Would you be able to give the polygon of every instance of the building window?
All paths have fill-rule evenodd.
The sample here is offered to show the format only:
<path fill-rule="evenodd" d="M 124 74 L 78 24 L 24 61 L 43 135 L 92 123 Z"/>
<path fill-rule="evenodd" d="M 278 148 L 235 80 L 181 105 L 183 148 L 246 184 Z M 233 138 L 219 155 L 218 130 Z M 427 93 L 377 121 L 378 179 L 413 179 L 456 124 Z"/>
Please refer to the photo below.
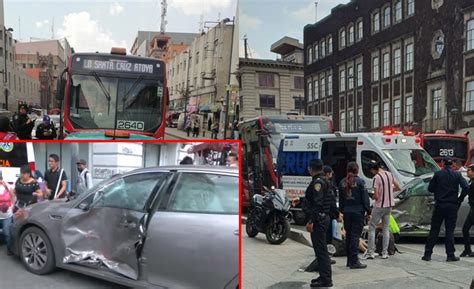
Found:
<path fill-rule="evenodd" d="M 325 98 L 326 96 L 326 79 L 323 75 L 320 81 L 321 83 L 321 98 Z"/>
<path fill-rule="evenodd" d="M 348 70 L 348 88 L 349 90 L 354 88 L 354 81 L 355 77 L 354 75 L 354 71 L 353 67 L 349 67 Z"/>
<path fill-rule="evenodd" d="M 294 96 L 294 106 L 295 110 L 304 110 L 304 99 L 302 97 Z"/>
<path fill-rule="evenodd" d="M 400 99 L 398 99 L 394 101 L 394 124 L 397 125 L 401 123 L 401 103 Z"/>
<path fill-rule="evenodd" d="M 384 8 L 383 13 L 384 11 L 383 27 L 386 28 L 390 26 L 391 22 L 391 10 L 389 5 L 388 7 Z"/>
<path fill-rule="evenodd" d="M 346 34 L 344 29 L 340 31 L 339 36 L 339 48 L 341 49 L 345 48 L 346 44 Z"/>
<path fill-rule="evenodd" d="M 437 89 L 432 90 L 431 94 L 432 96 L 432 119 L 437 119 L 441 117 L 441 111 L 440 113 L 441 107 L 440 108 L 441 102 L 441 88 L 437 88 Z"/>
<path fill-rule="evenodd" d="M 378 81 L 379 79 L 379 59 L 378 57 L 374 57 L 372 63 L 372 80 L 374 81 Z"/>
<path fill-rule="evenodd" d="M 319 79 L 316 78 L 316 80 L 314 80 L 314 87 L 313 85 L 314 90 L 314 94 L 315 98 L 313 99 L 318 100 L 319 98 Z"/>
<path fill-rule="evenodd" d="M 415 0 L 407 0 L 407 15 L 410 16 L 414 15 L 415 11 Z"/>
<path fill-rule="evenodd" d="M 372 32 L 375 33 L 379 31 L 380 31 L 380 12 L 377 11 L 377 12 L 372 15 Z"/>
<path fill-rule="evenodd" d="M 406 97 L 405 102 L 405 122 L 412 122 L 413 120 L 413 99 L 410 95 L 410 97 Z"/>
<path fill-rule="evenodd" d="M 383 105 L 383 126 L 389 126 L 390 124 L 390 109 L 389 102 L 384 102 Z"/>
<path fill-rule="evenodd" d="M 341 112 L 340 115 L 340 131 L 345 132 L 346 130 L 346 125 L 345 120 L 346 122 L 345 116 L 345 112 Z"/>
<path fill-rule="evenodd" d="M 352 24 L 349 28 L 349 43 L 347 44 L 352 45 L 354 42 L 354 27 Z"/>
<path fill-rule="evenodd" d="M 356 129 L 358 130 L 358 129 L 363 127 L 363 111 L 362 107 L 359 107 L 357 111 L 357 125 Z"/>
<path fill-rule="evenodd" d="M 318 60 L 319 58 L 319 44 L 317 41 L 314 45 L 314 61 Z"/>
<path fill-rule="evenodd" d="M 307 85 L 308 97 L 307 97 L 309 101 L 313 101 L 314 99 L 314 97 L 312 91 L 312 80 L 308 80 Z"/>
<path fill-rule="evenodd" d="M 378 104 L 374 104 L 373 106 L 372 104 L 372 127 L 375 128 L 379 127 L 379 106 Z"/>
<path fill-rule="evenodd" d="M 307 63 L 308 65 L 312 63 L 313 62 L 312 59 L 312 47 L 308 47 L 307 50 Z"/>
<path fill-rule="evenodd" d="M 321 42 L 321 58 L 325 58 L 326 56 L 326 43 L 324 39 Z"/>
<path fill-rule="evenodd" d="M 390 75 L 390 57 L 389 53 L 384 53 L 383 56 L 383 77 L 384 79 L 389 77 Z"/>
<path fill-rule="evenodd" d="M 345 70 L 344 69 L 340 71 L 340 78 L 339 83 L 340 81 L 339 85 L 340 84 L 339 90 L 340 92 L 344 92 L 346 90 L 345 85 L 346 78 L 345 74 Z"/>
<path fill-rule="evenodd" d="M 411 43 L 407 45 L 406 46 L 406 56 L 405 71 L 409 71 L 413 70 L 413 44 Z"/>
<path fill-rule="evenodd" d="M 397 0 L 395 4 L 394 18 L 394 22 L 400 22 L 402 18 L 402 5 L 401 0 Z"/>
<path fill-rule="evenodd" d="M 358 63 L 357 66 L 357 86 L 360 87 L 363 85 L 363 76 L 362 63 Z"/>
<path fill-rule="evenodd" d="M 333 46 L 332 35 L 330 35 L 327 40 L 328 44 L 327 43 L 328 49 L 328 55 L 332 54 L 333 50 Z"/>
<path fill-rule="evenodd" d="M 299 89 L 303 90 L 304 88 L 304 77 L 300 76 L 294 76 L 294 89 Z"/>
<path fill-rule="evenodd" d="M 258 74 L 259 78 L 259 86 L 262 87 L 272 88 L 275 87 L 274 78 L 274 74 L 270 73 L 260 73 Z"/>
<path fill-rule="evenodd" d="M 467 46 L 467 51 L 474 49 L 474 19 L 472 19 L 467 22 L 467 33 L 466 40 L 467 38 L 467 43 L 466 48 Z"/>
<path fill-rule="evenodd" d="M 275 96 L 273 95 L 267 95 L 261 94 L 260 97 L 260 107 L 263 108 L 275 108 Z"/>
<path fill-rule="evenodd" d="M 394 74 L 397 75 L 401 73 L 401 50 L 402 49 L 398 48 L 394 50 Z"/>
<path fill-rule="evenodd" d="M 353 110 L 349 110 L 348 113 L 348 130 L 349 132 L 354 130 L 354 112 Z"/>
<path fill-rule="evenodd" d="M 328 83 L 327 87 L 328 85 L 328 96 L 332 96 L 333 95 L 332 74 L 329 74 L 327 78 Z"/>
<path fill-rule="evenodd" d="M 466 83 L 466 98 L 465 111 L 474 111 L 474 81 L 471 81 Z"/>
<path fill-rule="evenodd" d="M 363 36 L 363 23 L 362 19 L 357 22 L 357 38 L 356 36 L 357 41 L 358 41 L 362 40 Z"/>

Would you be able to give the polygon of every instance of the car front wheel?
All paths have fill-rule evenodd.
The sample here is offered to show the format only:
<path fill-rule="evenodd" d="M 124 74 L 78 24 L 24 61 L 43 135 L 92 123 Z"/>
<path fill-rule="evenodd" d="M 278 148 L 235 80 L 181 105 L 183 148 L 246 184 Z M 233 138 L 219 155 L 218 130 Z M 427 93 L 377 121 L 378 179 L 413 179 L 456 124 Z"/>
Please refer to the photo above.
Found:
<path fill-rule="evenodd" d="M 20 239 L 20 257 L 23 264 L 28 271 L 35 274 L 42 275 L 50 273 L 55 270 L 55 264 L 53 248 L 49 239 L 45 233 L 40 229 L 36 227 L 30 227 L 23 232 Z"/>

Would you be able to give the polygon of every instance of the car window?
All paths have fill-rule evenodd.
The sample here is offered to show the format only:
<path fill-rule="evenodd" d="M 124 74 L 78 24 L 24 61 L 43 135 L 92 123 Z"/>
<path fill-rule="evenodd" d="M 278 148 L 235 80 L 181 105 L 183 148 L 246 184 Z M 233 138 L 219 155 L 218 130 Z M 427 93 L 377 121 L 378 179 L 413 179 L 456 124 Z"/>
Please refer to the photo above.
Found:
<path fill-rule="evenodd" d="M 146 203 L 157 184 L 163 182 L 166 175 L 165 173 L 148 173 L 144 174 L 138 174 L 121 178 L 109 184 L 105 187 L 101 189 L 95 194 L 93 204 L 94 207 L 111 207 L 120 208 L 138 211 L 143 211 Z"/>
<path fill-rule="evenodd" d="M 383 169 L 387 171 L 389 171 L 387 166 L 378 153 L 377 153 L 373 151 L 362 151 L 361 155 L 362 167 L 364 175 L 369 178 L 373 178 L 374 176 L 370 171 L 368 168 L 368 165 L 370 161 L 374 160 L 381 163 Z"/>
<path fill-rule="evenodd" d="M 191 212 L 200 213 L 238 214 L 238 177 L 213 174 L 193 173 L 183 173 L 177 182 L 168 206 L 168 211 Z"/>

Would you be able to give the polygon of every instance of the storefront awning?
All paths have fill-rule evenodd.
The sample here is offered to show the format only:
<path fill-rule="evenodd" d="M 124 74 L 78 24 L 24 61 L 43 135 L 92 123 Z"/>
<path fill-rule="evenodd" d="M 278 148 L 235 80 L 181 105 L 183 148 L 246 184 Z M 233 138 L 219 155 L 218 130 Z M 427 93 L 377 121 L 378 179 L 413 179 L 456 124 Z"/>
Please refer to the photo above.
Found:
<path fill-rule="evenodd" d="M 202 143 L 194 146 L 188 150 L 188 153 L 196 153 L 201 151 L 210 150 L 220 152 L 228 151 L 229 149 L 233 152 L 237 153 L 238 151 L 238 143 L 234 142 L 235 143 L 227 143 L 209 142 L 205 142 L 207 143 Z"/>

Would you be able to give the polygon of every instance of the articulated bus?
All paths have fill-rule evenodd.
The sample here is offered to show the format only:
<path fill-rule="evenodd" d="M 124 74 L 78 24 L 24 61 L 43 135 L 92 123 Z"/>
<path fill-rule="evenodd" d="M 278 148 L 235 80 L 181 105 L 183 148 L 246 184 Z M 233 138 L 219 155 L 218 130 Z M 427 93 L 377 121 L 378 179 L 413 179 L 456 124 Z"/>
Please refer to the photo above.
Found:
<path fill-rule="evenodd" d="M 275 115 L 273 116 L 262 116 L 247 120 L 239 126 L 239 132 L 242 143 L 242 175 L 244 180 L 243 187 L 243 206 L 248 207 L 250 198 L 255 194 L 261 194 L 263 187 L 278 186 L 279 183 L 277 175 L 276 166 L 280 141 L 287 135 L 323 134 L 332 133 L 333 130 L 330 118 L 323 116 L 315 116 Z"/>
<path fill-rule="evenodd" d="M 431 156 L 438 164 L 440 166 L 442 166 L 442 161 L 444 157 L 450 157 L 456 160 L 461 160 L 465 166 L 468 166 L 471 162 L 470 142 L 467 134 L 450 134 L 443 130 L 439 130 L 434 133 L 422 133 L 417 136 L 421 139 L 421 145 Z"/>
<path fill-rule="evenodd" d="M 62 102 L 62 112 L 61 135 L 64 130 L 67 139 L 107 139 L 119 137 L 129 139 L 163 139 L 164 135 L 165 125 L 167 95 L 166 86 L 165 63 L 158 59 L 130 56 L 126 55 L 125 49 L 113 48 L 111 53 L 76 53 L 71 56 L 68 62 L 68 67 L 61 73 L 56 94 L 57 99 Z"/>

